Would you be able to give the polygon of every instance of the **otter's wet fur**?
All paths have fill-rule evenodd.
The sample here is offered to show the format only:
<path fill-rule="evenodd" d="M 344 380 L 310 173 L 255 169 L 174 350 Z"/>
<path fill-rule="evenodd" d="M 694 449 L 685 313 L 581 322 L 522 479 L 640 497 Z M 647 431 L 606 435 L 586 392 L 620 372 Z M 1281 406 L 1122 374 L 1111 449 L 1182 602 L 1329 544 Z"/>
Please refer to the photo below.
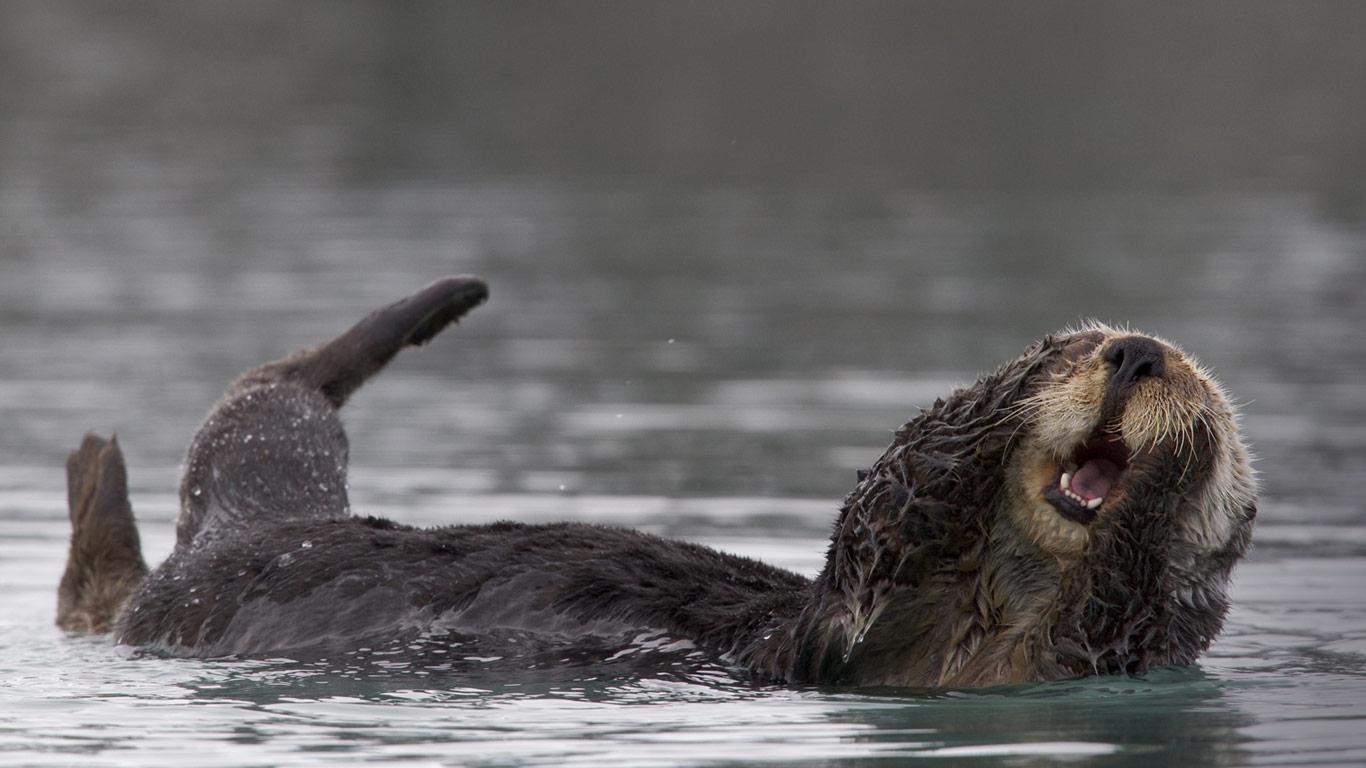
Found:
<path fill-rule="evenodd" d="M 624 529 L 581 524 L 454 526 L 424 530 L 350 513 L 346 492 L 347 442 L 336 409 L 404 346 L 423 343 L 488 296 L 477 278 L 448 278 L 368 317 L 334 341 L 244 373 L 210 414 L 186 457 L 175 551 L 150 575 L 142 562 L 117 443 L 90 436 L 71 459 L 73 545 L 59 600 L 58 624 L 74 631 L 112 631 L 116 641 L 173 654 L 206 657 L 352 649 L 375 639 L 447 631 L 477 636 L 515 629 L 568 645 L 585 636 L 628 638 L 642 631 L 664 632 L 767 681 L 864 686 L 968 686 L 1144 671 L 1152 666 L 1191 664 L 1218 634 L 1227 610 L 1229 572 L 1249 546 L 1257 490 L 1233 409 L 1213 378 L 1177 348 L 1154 337 L 1095 325 L 1046 337 L 1000 369 L 928 408 L 897 431 L 894 441 L 844 500 L 822 572 L 813 580 L 748 559 Z"/>

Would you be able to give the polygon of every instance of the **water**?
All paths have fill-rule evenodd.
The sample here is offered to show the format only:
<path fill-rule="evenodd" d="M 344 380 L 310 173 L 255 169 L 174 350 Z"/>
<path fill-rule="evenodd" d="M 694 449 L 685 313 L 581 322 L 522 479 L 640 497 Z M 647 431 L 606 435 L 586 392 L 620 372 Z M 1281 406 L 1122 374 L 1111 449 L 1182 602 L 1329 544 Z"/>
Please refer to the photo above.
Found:
<path fill-rule="evenodd" d="M 169 17 L 83 6 L 7 3 L 0 38 L 15 99 L 0 125 L 0 762 L 9 765 L 304 765 L 316 763 L 622 765 L 761 763 L 1011 765 L 1355 765 L 1366 763 L 1366 406 L 1366 226 L 1342 212 L 1361 199 L 1352 109 L 1313 135 L 1348 137 L 1340 144 L 1300 144 L 1294 172 L 1266 184 L 1163 185 L 1077 192 L 1068 174 L 1036 184 L 970 177 L 972 192 L 854 173 L 772 182 L 774 157 L 801 156 L 810 126 L 754 157 L 697 127 L 654 173 L 621 173 L 616 165 L 650 149 L 634 101 L 605 116 L 612 140 L 522 127 L 505 79 L 525 76 L 507 57 L 455 88 L 496 115 L 464 119 L 454 107 L 390 109 L 385 86 L 462 71 L 428 39 L 409 62 L 400 43 L 423 24 L 359 34 L 297 12 L 225 18 L 209 4 Z M 493 299 L 423 351 L 407 353 L 347 407 L 355 509 L 411 523 L 569 519 L 635 526 L 815 574 L 839 499 L 916 408 L 1014 355 L 1038 335 L 1091 316 L 1174 338 L 1208 365 L 1241 402 L 1264 486 L 1254 552 L 1236 571 L 1228 627 L 1196 669 L 981 691 L 847 691 L 756 687 L 646 637 L 624 656 L 512 663 L 458 647 L 448 661 L 398 662 L 377 648 L 339 658 L 202 661 L 144 658 L 96 639 L 66 637 L 51 624 L 67 538 L 62 462 L 86 429 L 120 434 L 149 563 L 170 551 L 178 465 L 190 435 L 227 380 L 245 367 L 330 336 L 370 309 L 451 271 L 487 277 Z M 1353 30 L 1323 14 L 1296 45 L 1356 55 L 1315 41 Z M 745 173 L 679 171 L 713 149 Z M 233 99 L 221 103 L 195 90 L 222 65 Z M 596 71 L 592 51 L 576 73 L 611 88 L 624 76 Z M 461 165 L 470 146 L 517 156 Z M 360 3 L 335 12 L 349 22 L 384 15 Z M 450 125 L 465 131 L 455 148 L 430 143 Z M 1330 67 L 1309 96 L 1335 101 Z M 317 58 L 296 58 L 279 40 L 303 40 Z M 895 157 L 913 171 L 940 167 L 912 153 Z M 865 135 L 858 158 L 893 151 Z M 1253 165 L 1261 144 L 1230 135 Z M 687 42 L 665 73 L 697 59 Z M 245 51 L 275 50 L 263 71 Z M 1233 45 L 1208 54 L 1218 72 Z M 1229 162 L 1191 171 L 1214 179 Z M 723 21 L 744 40 L 747 21 Z M 630 47 L 609 31 L 605 49 Z M 525 153 L 539 134 L 546 154 Z M 209 40 L 224 62 L 200 54 Z"/>

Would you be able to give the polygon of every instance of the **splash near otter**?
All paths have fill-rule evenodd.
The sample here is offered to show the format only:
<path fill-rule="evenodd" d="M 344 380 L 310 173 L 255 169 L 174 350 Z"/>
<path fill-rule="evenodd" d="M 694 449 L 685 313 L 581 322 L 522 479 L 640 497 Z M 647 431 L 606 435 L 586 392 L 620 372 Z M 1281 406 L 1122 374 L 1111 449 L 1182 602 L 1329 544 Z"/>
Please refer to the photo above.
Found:
<path fill-rule="evenodd" d="M 515 631 L 546 646 L 649 632 L 689 642 L 713 658 L 765 680 L 859 686 L 971 686 L 1143 671 L 1155 666 L 1192 664 L 1224 623 L 1230 571 L 1250 545 L 1257 488 L 1230 400 L 1206 370 L 1175 346 L 1152 336 L 1096 325 L 1049 335 L 975 385 L 955 391 L 908 422 L 843 502 L 823 571 L 813 580 L 751 560 L 624 529 L 580 524 L 461 526 L 421 529 L 352 514 L 346 494 L 347 439 L 337 414 L 350 395 L 406 346 L 424 344 L 488 297 L 479 279 L 454 276 L 376 312 L 328 343 L 246 372 L 233 383 L 194 437 L 186 461 L 174 552 L 151 573 L 143 563 L 118 442 L 89 436 L 68 463 L 73 542 L 59 593 L 57 624 L 71 631 L 112 632 L 115 641 L 169 654 L 204 657 L 350 651 L 379 639 L 450 632 L 484 638 Z"/>

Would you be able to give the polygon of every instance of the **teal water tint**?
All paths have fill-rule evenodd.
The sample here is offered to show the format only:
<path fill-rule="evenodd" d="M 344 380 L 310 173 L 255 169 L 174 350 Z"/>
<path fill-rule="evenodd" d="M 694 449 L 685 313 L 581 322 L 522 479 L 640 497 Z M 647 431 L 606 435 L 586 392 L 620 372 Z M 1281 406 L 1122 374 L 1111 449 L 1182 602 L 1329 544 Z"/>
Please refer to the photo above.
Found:
<path fill-rule="evenodd" d="M 183 660 L 141 656 L 95 639 L 66 637 L 51 626 L 52 588 L 60 563 L 62 525 L 33 519 L 25 547 L 15 548 L 18 524 L 11 518 L 6 533 L 11 546 L 0 570 L 9 598 L 1 624 L 0 751 L 14 765 L 277 765 L 387 761 L 408 764 L 652 765 L 749 763 L 887 765 L 913 758 L 948 765 L 1026 765 L 1073 761 L 1099 765 L 1355 764 L 1366 752 L 1359 726 L 1365 715 L 1361 626 L 1366 623 L 1366 601 L 1354 587 L 1366 573 L 1363 555 L 1318 558 L 1298 550 L 1306 532 L 1292 527 L 1271 528 L 1269 551 L 1242 566 L 1230 628 L 1198 669 L 1158 670 L 1141 679 L 1105 678 L 980 690 L 851 692 L 755 686 L 648 638 L 607 661 L 545 657 L 538 664 L 472 655 L 457 645 L 443 658 L 427 654 L 420 662 L 396 648 L 370 648 L 325 659 Z M 694 530 L 713 545 L 801 568 L 820 540 L 785 532 L 716 534 L 747 518 L 741 506 L 719 499 L 704 502 L 718 516 Z M 149 547 L 169 547 L 170 536 L 152 534 Z"/>

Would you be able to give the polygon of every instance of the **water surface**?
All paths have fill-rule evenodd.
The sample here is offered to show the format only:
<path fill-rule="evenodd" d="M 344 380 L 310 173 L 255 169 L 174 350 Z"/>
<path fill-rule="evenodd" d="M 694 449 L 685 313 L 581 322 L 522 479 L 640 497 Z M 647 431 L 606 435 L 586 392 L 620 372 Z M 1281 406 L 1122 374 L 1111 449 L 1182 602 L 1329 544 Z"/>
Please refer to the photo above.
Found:
<path fill-rule="evenodd" d="M 501 184 L 481 188 L 350 191 L 316 213 L 321 227 L 354 233 L 319 266 L 297 255 L 220 276 L 192 259 L 137 251 L 59 252 L 6 265 L 4 381 L 0 388 L 0 579 L 8 595 L 1 623 L 0 743 L 17 764 L 266 764 L 384 760 L 478 764 L 851 763 L 922 758 L 963 765 L 1085 759 L 1101 764 L 1341 764 L 1366 761 L 1366 594 L 1366 530 L 1359 504 L 1365 423 L 1357 398 L 1361 349 L 1331 342 L 1333 331 L 1361 322 L 1361 302 L 1340 286 L 1361 283 L 1360 234 L 1320 224 L 1289 200 L 1203 200 L 1219 225 L 1182 218 L 1189 200 L 1093 200 L 1078 211 L 1069 200 L 886 198 L 852 212 L 844 195 L 553 188 Z M 445 272 L 480 272 L 493 285 L 492 301 L 424 351 L 406 354 L 348 406 L 355 509 L 412 522 L 573 519 L 636 526 L 815 573 L 839 498 L 915 409 L 1021 349 L 1034 335 L 1086 315 L 1126 321 L 1179 340 L 1202 357 L 1242 401 L 1265 487 L 1254 555 L 1236 571 L 1230 626 L 1196 669 L 988 691 L 854 692 L 756 687 L 642 637 L 636 655 L 515 665 L 456 646 L 449 663 L 387 661 L 381 650 L 344 658 L 207 662 L 142 658 L 98 640 L 66 637 L 51 625 L 66 536 L 61 461 L 86 428 L 120 434 L 150 561 L 170 550 L 178 460 L 197 421 L 236 370 L 337 331 L 361 313 Z M 1089 262 L 1098 242 L 1124 247 L 1148 230 L 1165 234 L 1142 258 Z M 1029 233 L 1056 258 L 1013 259 L 1002 245 Z M 298 202 L 285 193 L 258 212 L 261 233 Z M 688 254 L 687 271 L 658 253 L 646 270 L 628 256 L 640 251 Z M 670 233 L 655 244 L 609 231 Z M 783 266 L 794 248 L 805 248 L 802 270 Z M 403 254 L 378 272 L 375 254 Z"/>

